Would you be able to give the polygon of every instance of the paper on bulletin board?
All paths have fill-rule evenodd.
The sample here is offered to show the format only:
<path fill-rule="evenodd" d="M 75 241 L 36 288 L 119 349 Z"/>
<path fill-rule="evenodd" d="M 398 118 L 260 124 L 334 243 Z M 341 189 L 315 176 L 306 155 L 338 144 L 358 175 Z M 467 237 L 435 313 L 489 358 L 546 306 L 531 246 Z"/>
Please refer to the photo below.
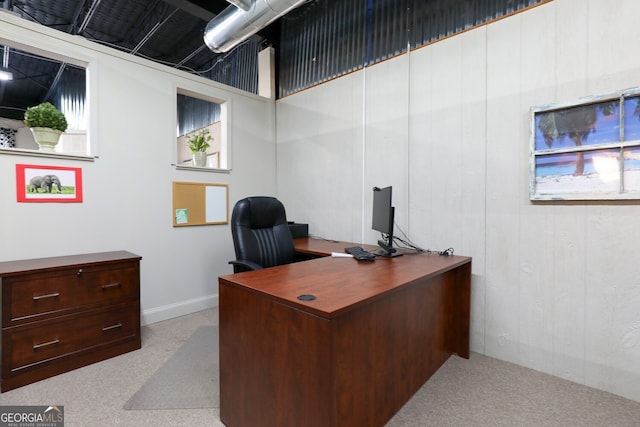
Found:
<path fill-rule="evenodd" d="M 188 222 L 188 209 L 176 209 L 176 219 L 175 217 L 176 224 L 187 224 Z"/>
<path fill-rule="evenodd" d="M 206 202 L 205 216 L 206 222 L 211 223 L 217 223 L 226 221 L 227 217 L 227 207 L 226 203 L 227 191 L 227 187 L 217 186 L 207 186 L 205 192 L 205 204 Z M 221 201 L 225 201 L 225 203 L 221 203 Z"/>

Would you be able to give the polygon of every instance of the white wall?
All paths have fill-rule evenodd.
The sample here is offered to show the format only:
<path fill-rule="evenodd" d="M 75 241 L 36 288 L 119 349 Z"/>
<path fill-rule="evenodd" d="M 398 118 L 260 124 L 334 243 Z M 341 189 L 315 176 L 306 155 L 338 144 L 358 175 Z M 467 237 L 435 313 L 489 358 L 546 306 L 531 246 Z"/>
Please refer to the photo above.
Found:
<path fill-rule="evenodd" d="M 217 277 L 233 272 L 227 261 L 235 257 L 228 225 L 173 228 L 172 223 L 172 181 L 225 183 L 229 185 L 229 210 L 238 199 L 252 194 L 275 194 L 274 102 L 110 49 L 20 19 L 0 12 L 0 38 L 11 43 L 36 44 L 38 48 L 90 62 L 91 142 L 99 144 L 99 157 L 93 162 L 0 154 L 0 204 L 2 208 L 0 261 L 117 250 L 127 250 L 141 255 L 141 301 L 144 323 L 151 323 L 217 305 Z M 176 87 L 230 101 L 232 168 L 231 173 L 218 173 L 176 170 L 174 166 L 176 145 Z M 16 203 L 15 167 L 17 163 L 81 167 L 84 187 L 84 203 Z"/>
<path fill-rule="evenodd" d="M 431 249 L 455 248 L 455 253 L 473 256 L 473 280 L 471 342 L 472 350 L 640 401 L 640 265 L 637 261 L 640 231 L 637 224 L 640 208 L 636 202 L 530 203 L 528 189 L 530 107 L 640 86 L 640 56 L 634 54 L 640 31 L 635 18 L 640 14 L 640 3 L 629 0 L 557 0 L 277 101 L 277 194 L 286 204 L 290 218 L 310 224 L 311 234 L 372 244 L 378 238 L 370 229 L 371 187 L 393 185 L 398 224 L 417 245 Z"/>

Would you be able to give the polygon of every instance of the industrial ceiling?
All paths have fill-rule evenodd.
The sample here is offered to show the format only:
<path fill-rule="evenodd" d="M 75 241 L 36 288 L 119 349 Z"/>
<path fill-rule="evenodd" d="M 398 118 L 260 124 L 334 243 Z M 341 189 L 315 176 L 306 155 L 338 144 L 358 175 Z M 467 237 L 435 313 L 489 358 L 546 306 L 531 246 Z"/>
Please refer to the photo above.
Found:
<path fill-rule="evenodd" d="M 211 67 L 224 53 L 217 53 L 208 48 L 203 41 L 203 34 L 208 23 L 227 8 L 236 6 L 225 0 L 4 0 L 0 0 L 0 8 L 26 19 L 63 32 L 84 37 L 89 40 L 170 66 L 197 74 Z M 60 70 L 60 64 L 40 60 L 17 50 L 0 45 L 2 60 L 0 68 L 8 68 L 14 73 L 14 81 L 0 83 L 0 107 L 11 105 L 16 111 L 44 101 Z M 251 36 L 250 42 L 268 45 L 278 45 L 278 28 L 279 22 L 275 21 Z M 6 110 L 0 110 L 0 116 L 8 116 Z"/>

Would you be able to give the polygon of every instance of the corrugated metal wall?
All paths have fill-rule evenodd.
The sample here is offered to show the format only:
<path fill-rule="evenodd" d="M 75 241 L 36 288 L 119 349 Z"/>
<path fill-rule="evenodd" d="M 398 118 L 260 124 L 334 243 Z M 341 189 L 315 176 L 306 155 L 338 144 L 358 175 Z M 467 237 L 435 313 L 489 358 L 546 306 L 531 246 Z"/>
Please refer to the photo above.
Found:
<path fill-rule="evenodd" d="M 279 50 L 278 71 L 278 97 L 283 97 L 292 93 L 378 62 L 451 35 L 518 11 L 551 0 L 317 0 L 293 11 L 282 19 L 281 45 Z"/>
<path fill-rule="evenodd" d="M 201 74 L 209 79 L 253 93 L 258 93 L 258 55 L 260 48 L 259 44 L 252 41 L 248 40 L 231 51 L 212 65 L 210 69 Z"/>
<path fill-rule="evenodd" d="M 84 130 L 88 129 L 88 122 L 85 105 L 86 103 L 86 72 L 84 68 L 79 68 L 69 64 L 63 64 L 58 80 L 54 82 L 49 97 L 44 100 L 52 103 L 63 112 L 68 123 L 68 130 Z"/>
<path fill-rule="evenodd" d="M 221 105 L 204 100 L 191 97 L 185 95 L 177 94 L 177 109 L 178 123 L 177 136 L 181 136 L 200 128 L 220 120 L 221 112 Z"/>

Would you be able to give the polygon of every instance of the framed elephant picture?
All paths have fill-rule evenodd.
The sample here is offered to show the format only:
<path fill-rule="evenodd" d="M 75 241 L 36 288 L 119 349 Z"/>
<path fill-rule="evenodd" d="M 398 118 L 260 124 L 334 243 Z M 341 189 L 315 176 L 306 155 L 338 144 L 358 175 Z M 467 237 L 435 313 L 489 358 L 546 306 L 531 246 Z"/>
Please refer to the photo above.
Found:
<path fill-rule="evenodd" d="M 81 168 L 55 166 L 16 164 L 16 178 L 17 202 L 50 202 L 65 203 L 74 202 L 78 203 L 82 202 L 82 172 Z"/>

